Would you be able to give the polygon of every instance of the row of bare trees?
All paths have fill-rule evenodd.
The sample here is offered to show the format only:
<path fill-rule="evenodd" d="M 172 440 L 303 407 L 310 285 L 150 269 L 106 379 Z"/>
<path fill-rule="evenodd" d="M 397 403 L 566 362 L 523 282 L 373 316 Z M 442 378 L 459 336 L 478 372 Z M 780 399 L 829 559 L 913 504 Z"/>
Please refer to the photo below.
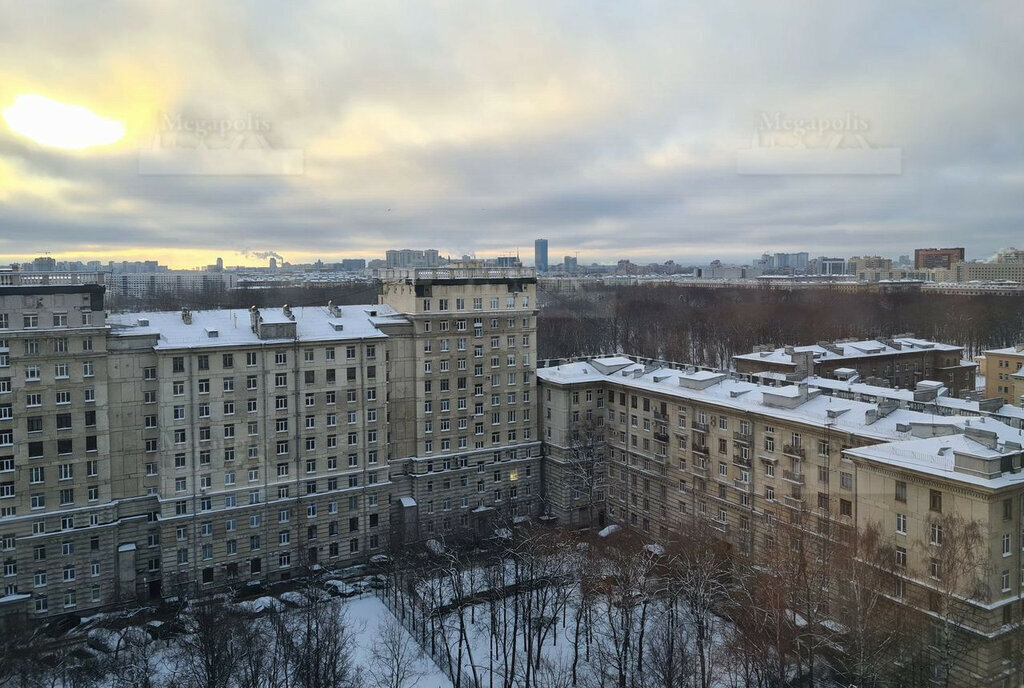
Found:
<path fill-rule="evenodd" d="M 418 648 L 394 619 L 382 622 L 363 662 L 356 664 L 356 636 L 363 632 L 362 624 L 351 621 L 343 601 L 312 585 L 291 600 L 304 600 L 299 606 L 253 616 L 220 598 L 198 599 L 182 605 L 177 616 L 183 631 L 157 641 L 137 625 L 104 630 L 102 652 L 88 652 L 79 644 L 62 643 L 58 645 L 28 631 L 4 635 L 0 668 L 0 686 L 16 688 L 91 688 L 95 686 L 127 688 L 412 688 L 420 678 Z"/>
<path fill-rule="evenodd" d="M 832 520 L 804 515 L 789 522 L 766 525 L 758 531 L 759 545 L 746 551 L 730 546 L 710 521 L 695 516 L 668 540 L 654 541 L 628 529 L 602 534 L 545 527 L 510 528 L 492 547 L 472 552 L 452 541 L 428 554 L 407 557 L 396 565 L 394 593 L 419 611 L 418 638 L 448 672 L 455 688 L 708 688 L 725 685 L 762 688 L 803 685 L 851 685 L 879 688 L 903 686 L 965 685 L 958 671 L 981 637 L 962 630 L 978 622 L 963 592 L 981 602 L 988 600 L 985 543 L 978 524 L 950 515 L 934 517 L 944 536 L 941 548 L 924 543 L 942 573 L 906 569 L 891 538 L 882 537 L 877 526 L 859 534 Z M 932 581 L 928 594 L 909 589 L 912 579 Z"/>
<path fill-rule="evenodd" d="M 711 366 L 727 366 L 734 354 L 749 353 L 754 345 L 806 344 L 846 337 L 886 337 L 905 332 L 964 346 L 968 356 L 987 348 L 1012 345 L 1024 341 L 1024 296 L 967 296 L 913 293 L 842 293 L 820 290 L 791 291 L 764 289 L 680 287 L 668 284 L 612 287 L 595 286 L 574 294 L 540 292 L 541 312 L 538 322 L 539 358 L 558 358 L 625 351 L 639 356 Z"/>

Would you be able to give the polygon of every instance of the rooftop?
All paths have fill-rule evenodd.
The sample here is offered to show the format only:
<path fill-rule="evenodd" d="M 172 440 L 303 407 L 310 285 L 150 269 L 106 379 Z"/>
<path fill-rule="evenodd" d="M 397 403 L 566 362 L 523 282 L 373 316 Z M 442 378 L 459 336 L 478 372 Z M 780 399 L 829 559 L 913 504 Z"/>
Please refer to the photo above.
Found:
<path fill-rule="evenodd" d="M 1010 455 L 1020 455 L 1024 431 L 993 418 L 959 415 L 957 409 L 967 412 L 972 402 L 976 410 L 979 403 L 945 397 L 936 397 L 951 404 L 951 415 L 937 415 L 901 407 L 888 399 L 901 395 L 912 401 L 913 392 L 811 377 L 804 383 L 775 386 L 761 384 L 719 373 L 631 363 L 611 372 L 603 372 L 589 360 L 540 369 L 536 373 L 541 380 L 557 384 L 604 383 L 675 397 L 681 401 L 700 402 L 721 408 L 750 412 L 877 440 L 879 444 L 848 452 L 861 457 L 940 475 L 962 482 L 996 488 L 1024 482 L 1024 473 L 1020 472 L 1020 456 L 1015 460 L 1013 472 L 1001 470 L 999 463 Z M 878 392 L 879 403 L 822 394 L 819 384 L 840 388 L 856 388 L 863 393 Z M 954 462 L 954 454 L 962 456 L 959 464 Z"/>
<path fill-rule="evenodd" d="M 165 311 L 134 313 L 112 313 L 107 320 L 111 336 L 135 336 L 154 335 L 159 337 L 156 349 L 198 348 L 253 345 L 294 340 L 290 337 L 274 339 L 260 338 L 251 326 L 251 312 L 247 309 L 190 310 L 187 323 L 183 311 Z M 257 310 L 264 323 L 279 324 L 294 322 L 297 340 L 309 342 L 385 338 L 386 334 L 379 329 L 382 325 L 401 324 L 408 322 L 387 305 L 354 305 L 329 307 L 325 306 L 296 307 L 291 309 L 291 318 L 280 308 L 265 308 Z"/>
<path fill-rule="evenodd" d="M 896 337 L 891 339 L 879 340 L 839 341 L 832 343 L 825 342 L 812 345 L 779 348 L 772 350 L 757 351 L 747 354 L 735 355 L 734 359 L 784 365 L 794 365 L 793 353 L 811 352 L 815 361 L 835 361 L 876 356 L 885 356 L 913 354 L 928 350 L 954 352 L 961 351 L 962 347 L 910 337 Z"/>

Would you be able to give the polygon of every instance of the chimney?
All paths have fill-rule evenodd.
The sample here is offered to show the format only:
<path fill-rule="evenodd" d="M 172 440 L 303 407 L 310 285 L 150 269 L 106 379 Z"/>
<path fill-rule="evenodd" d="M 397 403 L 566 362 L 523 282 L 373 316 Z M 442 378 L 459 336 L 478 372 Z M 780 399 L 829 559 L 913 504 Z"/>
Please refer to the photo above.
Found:
<path fill-rule="evenodd" d="M 291 308 L 288 304 L 284 304 L 282 309 L 284 316 L 290 320 L 294 320 L 295 318 Z"/>
<path fill-rule="evenodd" d="M 260 319 L 260 315 L 259 310 L 256 305 L 252 305 L 249 310 L 250 314 L 250 324 L 252 332 L 257 333 Z"/>
<path fill-rule="evenodd" d="M 182 308 L 181 314 L 182 320 L 186 325 L 192 325 L 192 316 L 191 311 L 187 308 Z"/>

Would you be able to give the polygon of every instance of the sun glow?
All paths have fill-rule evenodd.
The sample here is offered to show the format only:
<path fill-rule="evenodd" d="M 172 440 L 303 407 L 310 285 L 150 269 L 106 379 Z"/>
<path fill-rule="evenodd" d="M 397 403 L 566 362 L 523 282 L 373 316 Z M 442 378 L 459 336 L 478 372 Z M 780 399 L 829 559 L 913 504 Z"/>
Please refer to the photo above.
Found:
<path fill-rule="evenodd" d="M 121 140 L 125 134 L 125 126 L 120 122 L 101 117 L 85 107 L 61 103 L 39 95 L 18 95 L 13 105 L 3 110 L 2 115 L 11 130 L 44 146 L 73 150 L 82 150 L 93 147 L 111 145 Z"/>

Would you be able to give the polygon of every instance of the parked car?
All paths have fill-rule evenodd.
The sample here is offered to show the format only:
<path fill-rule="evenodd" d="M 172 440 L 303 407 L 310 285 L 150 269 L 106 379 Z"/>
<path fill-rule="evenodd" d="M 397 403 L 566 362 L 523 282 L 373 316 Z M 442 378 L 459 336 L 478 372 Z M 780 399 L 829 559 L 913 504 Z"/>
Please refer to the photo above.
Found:
<path fill-rule="evenodd" d="M 333 595 L 343 597 L 351 597 L 357 595 L 358 591 L 352 586 L 340 580 L 329 580 L 324 583 L 325 590 Z"/>

